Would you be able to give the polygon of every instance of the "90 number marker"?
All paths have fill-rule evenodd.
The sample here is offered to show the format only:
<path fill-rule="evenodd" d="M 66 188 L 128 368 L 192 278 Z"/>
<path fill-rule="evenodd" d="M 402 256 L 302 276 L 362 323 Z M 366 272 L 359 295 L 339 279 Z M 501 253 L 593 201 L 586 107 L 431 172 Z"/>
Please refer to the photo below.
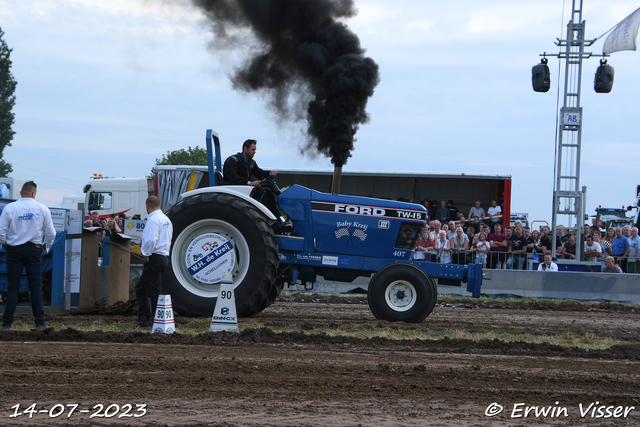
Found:
<path fill-rule="evenodd" d="M 75 412 L 79 413 L 90 414 L 89 418 L 112 418 L 117 416 L 117 418 L 139 418 L 145 416 L 147 412 L 146 408 L 147 404 L 135 404 L 135 409 L 133 404 L 125 404 L 121 406 L 117 404 L 110 404 L 106 406 L 102 404 L 96 404 L 90 409 L 78 409 L 81 404 L 63 404 L 59 403 L 54 405 L 50 408 L 37 409 L 37 404 L 35 403 L 20 412 L 20 403 L 10 407 L 15 411 L 8 418 L 15 418 L 27 415 L 31 418 L 39 414 L 44 414 L 50 418 L 56 418 L 61 416 L 69 409 L 67 416 L 69 419 Z"/>

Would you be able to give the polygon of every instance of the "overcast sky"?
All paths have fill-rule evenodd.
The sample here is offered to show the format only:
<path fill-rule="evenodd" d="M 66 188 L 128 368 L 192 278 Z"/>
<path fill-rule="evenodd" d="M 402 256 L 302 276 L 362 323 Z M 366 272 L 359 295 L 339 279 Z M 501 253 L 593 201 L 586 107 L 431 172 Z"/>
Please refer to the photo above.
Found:
<path fill-rule="evenodd" d="M 214 54 L 206 48 L 212 37 L 200 13 L 185 2 L 153 0 L 0 0 L 0 26 L 12 51 L 13 73 L 17 82 L 13 146 L 4 150 L 4 159 L 12 165 L 14 178 L 35 180 L 39 187 L 38 199 L 49 206 L 59 206 L 63 196 L 82 196 L 82 188 L 93 172 L 116 177 L 139 177 L 148 174 L 157 159 L 169 150 L 204 145 L 205 129 L 212 128 L 220 134 L 223 158 L 239 150 L 242 141 L 252 137 L 259 141 L 256 159 L 264 169 L 333 169 L 327 157 L 300 155 L 300 124 L 279 124 L 259 96 L 234 91 L 227 76 L 240 59 L 236 51 Z M 358 130 L 354 153 L 344 170 L 363 170 L 501 174 L 513 176 L 512 211 L 530 213 L 530 219 L 551 221 L 557 102 L 559 60 L 551 58 L 552 88 L 548 93 L 533 93 L 530 68 L 538 63 L 540 52 L 558 52 L 555 38 L 565 38 L 571 1 L 553 0 L 530 2 L 500 0 L 447 2 L 426 0 L 356 0 L 359 15 L 344 22 L 358 35 L 369 56 L 380 65 L 380 82 L 367 108 L 372 120 Z M 640 179 L 637 142 L 640 125 L 637 106 L 640 95 L 640 52 L 627 51 L 614 53 L 608 62 L 616 68 L 614 88 L 611 94 L 595 94 L 592 80 L 599 61 L 595 57 L 584 62 L 582 101 L 584 112 L 581 185 L 586 185 L 588 214 L 599 204 L 608 206 L 631 205 Z M 640 1 L 584 0 L 587 39 L 597 38 L 640 6 Z M 601 54 L 604 37 L 587 50 Z"/>

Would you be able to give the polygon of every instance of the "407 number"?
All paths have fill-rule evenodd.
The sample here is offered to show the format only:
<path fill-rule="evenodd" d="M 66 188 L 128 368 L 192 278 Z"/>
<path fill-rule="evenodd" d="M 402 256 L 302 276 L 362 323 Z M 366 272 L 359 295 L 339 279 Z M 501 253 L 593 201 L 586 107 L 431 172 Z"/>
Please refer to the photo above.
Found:
<path fill-rule="evenodd" d="M 393 256 L 400 257 L 404 257 L 406 253 L 406 251 L 400 251 L 398 250 L 393 252 Z"/>

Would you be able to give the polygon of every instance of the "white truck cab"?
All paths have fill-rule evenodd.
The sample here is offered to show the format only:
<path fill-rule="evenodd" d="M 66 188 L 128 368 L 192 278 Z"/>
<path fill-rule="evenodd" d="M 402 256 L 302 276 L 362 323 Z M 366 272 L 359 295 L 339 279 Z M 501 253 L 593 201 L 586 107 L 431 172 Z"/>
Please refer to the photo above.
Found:
<path fill-rule="evenodd" d="M 127 216 L 132 216 L 139 213 L 143 219 L 147 216 L 145 204 L 146 199 L 149 195 L 153 195 L 153 186 L 150 187 L 149 179 L 145 178 L 106 178 L 96 175 L 85 186 L 83 190 L 86 194 L 85 201 L 85 214 L 87 219 L 91 212 L 98 212 L 100 218 L 107 218 L 113 214 L 123 213 Z"/>

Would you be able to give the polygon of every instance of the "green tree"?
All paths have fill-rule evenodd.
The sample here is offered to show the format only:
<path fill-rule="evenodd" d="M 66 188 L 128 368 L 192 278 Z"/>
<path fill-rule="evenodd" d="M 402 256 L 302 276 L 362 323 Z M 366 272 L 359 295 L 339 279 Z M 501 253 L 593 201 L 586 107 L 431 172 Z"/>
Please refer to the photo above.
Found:
<path fill-rule="evenodd" d="M 199 165 L 197 166 L 207 165 L 207 150 L 198 146 L 193 148 L 189 146 L 187 150 L 183 149 L 171 151 L 167 151 L 167 153 L 162 155 L 162 158 L 156 160 L 156 165 Z"/>
<path fill-rule="evenodd" d="M 2 154 L 5 147 L 11 146 L 11 142 L 15 133 L 11 128 L 15 121 L 12 110 L 15 103 L 15 91 L 17 83 L 10 71 L 12 63 L 9 56 L 13 49 L 9 49 L 3 37 L 5 33 L 0 29 L 0 177 L 7 177 L 13 170 L 11 164 L 5 162 L 2 158 Z"/>

